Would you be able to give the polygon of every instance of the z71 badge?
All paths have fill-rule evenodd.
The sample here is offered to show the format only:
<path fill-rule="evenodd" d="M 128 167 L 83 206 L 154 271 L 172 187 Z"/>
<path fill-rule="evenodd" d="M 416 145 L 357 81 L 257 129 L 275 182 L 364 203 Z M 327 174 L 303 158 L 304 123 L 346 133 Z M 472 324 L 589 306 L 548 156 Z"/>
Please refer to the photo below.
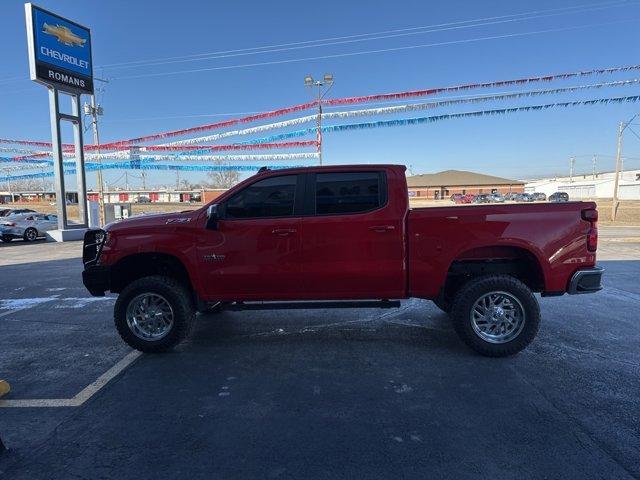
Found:
<path fill-rule="evenodd" d="M 179 217 L 177 218 L 170 218 L 166 220 L 166 224 L 184 223 L 188 223 L 192 220 L 191 219 L 190 217 Z"/>
<path fill-rule="evenodd" d="M 203 256 L 203 260 L 206 262 L 219 261 L 221 261 L 225 259 L 225 255 L 208 254 Z"/>

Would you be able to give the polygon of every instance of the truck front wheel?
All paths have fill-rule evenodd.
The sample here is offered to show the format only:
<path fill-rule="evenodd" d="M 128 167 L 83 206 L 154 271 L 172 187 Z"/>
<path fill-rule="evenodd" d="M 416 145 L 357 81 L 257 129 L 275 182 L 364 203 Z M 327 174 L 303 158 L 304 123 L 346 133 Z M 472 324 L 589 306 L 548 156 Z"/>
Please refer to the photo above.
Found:
<path fill-rule="evenodd" d="M 134 281 L 124 288 L 117 299 L 114 309 L 114 322 L 121 337 L 129 346 L 140 351 L 152 353 L 166 351 L 177 345 L 189 335 L 195 319 L 195 310 L 188 290 L 179 282 L 172 278 L 163 276 L 148 276 Z"/>
<path fill-rule="evenodd" d="M 540 314 L 538 302 L 529 288 L 519 280 L 508 275 L 486 275 L 471 280 L 457 292 L 453 301 L 451 316 L 456 331 L 461 338 L 470 348 L 483 355 L 493 357 L 502 357 L 512 355 L 524 349 L 535 337 L 539 328 Z"/>

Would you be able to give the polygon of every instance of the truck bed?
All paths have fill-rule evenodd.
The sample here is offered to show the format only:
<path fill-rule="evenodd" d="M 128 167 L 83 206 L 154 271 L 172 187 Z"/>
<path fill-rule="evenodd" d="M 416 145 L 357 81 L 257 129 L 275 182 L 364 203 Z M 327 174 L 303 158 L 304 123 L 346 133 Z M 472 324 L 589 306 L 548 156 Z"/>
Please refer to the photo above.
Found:
<path fill-rule="evenodd" d="M 434 299 L 439 293 L 439 286 L 444 284 L 448 271 L 454 261 L 470 261 L 488 256 L 492 258 L 508 257 L 521 254 L 532 254 L 539 264 L 544 278 L 545 293 L 566 292 L 567 281 L 577 269 L 595 265 L 595 253 L 586 249 L 586 237 L 591 224 L 580 216 L 583 210 L 597 208 L 594 202 L 489 204 L 409 209 L 407 226 L 410 295 Z"/>

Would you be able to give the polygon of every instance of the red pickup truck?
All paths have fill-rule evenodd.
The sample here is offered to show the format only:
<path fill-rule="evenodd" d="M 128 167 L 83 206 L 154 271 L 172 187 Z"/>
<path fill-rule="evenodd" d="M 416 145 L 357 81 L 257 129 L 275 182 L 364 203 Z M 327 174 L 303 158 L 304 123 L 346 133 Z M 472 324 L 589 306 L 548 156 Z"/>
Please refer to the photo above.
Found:
<path fill-rule="evenodd" d="M 595 203 L 585 202 L 450 206 L 410 209 L 404 165 L 353 165 L 261 171 L 221 195 L 214 203 L 193 211 L 136 217 L 108 225 L 104 230 L 89 230 L 85 237 L 83 283 L 92 295 L 103 296 L 107 290 L 118 294 L 114 314 L 117 330 L 128 345 L 145 352 L 159 352 L 173 347 L 187 336 L 198 310 L 286 308 L 394 307 L 408 297 L 428 298 L 449 315 L 460 338 L 475 351 L 488 356 L 507 356 L 522 350 L 533 340 L 539 328 L 540 312 L 534 291 L 546 296 L 600 291 L 603 269 L 596 266 L 597 212 Z"/>

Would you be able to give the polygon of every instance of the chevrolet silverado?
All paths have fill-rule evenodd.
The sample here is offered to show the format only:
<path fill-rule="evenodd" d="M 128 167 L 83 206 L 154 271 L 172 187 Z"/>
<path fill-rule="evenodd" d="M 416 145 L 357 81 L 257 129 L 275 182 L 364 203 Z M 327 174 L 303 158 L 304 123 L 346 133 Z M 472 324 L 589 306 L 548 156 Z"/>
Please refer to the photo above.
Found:
<path fill-rule="evenodd" d="M 264 169 L 224 193 L 215 202 L 193 211 L 134 217 L 85 234 L 83 283 L 92 295 L 101 296 L 107 291 L 119 294 L 114 309 L 115 326 L 124 341 L 134 348 L 148 353 L 168 350 L 187 337 L 198 311 L 288 308 L 397 307 L 400 300 L 414 297 L 431 300 L 449 315 L 456 332 L 470 348 L 486 356 L 507 356 L 522 350 L 534 339 L 540 324 L 540 311 L 535 292 L 547 297 L 600 291 L 603 269 L 596 265 L 598 215 L 594 202 L 487 204 L 411 209 L 409 205 L 404 165 L 349 165 L 272 170 Z"/>

